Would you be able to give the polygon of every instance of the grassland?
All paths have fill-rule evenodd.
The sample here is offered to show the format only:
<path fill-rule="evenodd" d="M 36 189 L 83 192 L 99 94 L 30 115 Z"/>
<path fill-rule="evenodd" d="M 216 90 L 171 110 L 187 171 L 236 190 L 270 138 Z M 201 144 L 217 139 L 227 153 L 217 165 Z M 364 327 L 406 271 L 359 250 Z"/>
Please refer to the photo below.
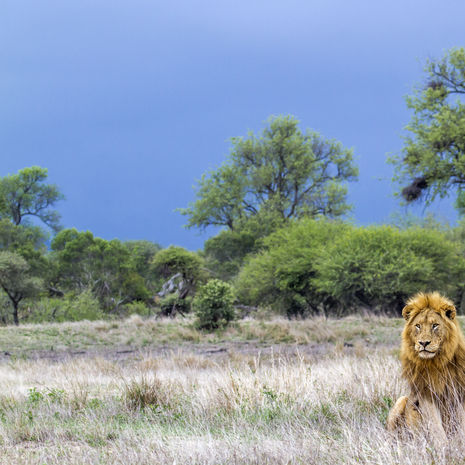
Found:
<path fill-rule="evenodd" d="M 0 463 L 11 464 L 288 464 L 441 464 L 464 463 L 465 445 L 452 443 L 445 449 L 433 446 L 423 436 L 406 442 L 394 438 L 385 431 L 384 424 L 391 402 L 407 389 L 400 378 L 397 350 L 402 321 L 398 319 L 354 317 L 340 320 L 319 318 L 302 321 L 273 320 L 267 321 L 243 320 L 221 334 L 206 334 L 196 331 L 189 320 L 175 321 L 144 320 L 133 317 L 121 322 L 89 322 L 0 328 L 0 347 L 3 353 L 0 363 Z"/>

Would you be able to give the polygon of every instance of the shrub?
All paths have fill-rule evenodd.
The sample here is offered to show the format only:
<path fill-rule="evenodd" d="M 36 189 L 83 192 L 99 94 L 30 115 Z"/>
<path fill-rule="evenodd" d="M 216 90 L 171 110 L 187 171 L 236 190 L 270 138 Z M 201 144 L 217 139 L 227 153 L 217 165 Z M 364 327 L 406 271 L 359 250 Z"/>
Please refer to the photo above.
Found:
<path fill-rule="evenodd" d="M 437 229 L 415 227 L 402 230 L 388 226 L 359 227 L 325 220 L 301 220 L 274 233 L 264 240 L 267 249 L 250 259 L 242 269 L 236 282 L 236 287 L 241 303 L 264 306 L 268 305 L 290 317 L 322 312 L 339 316 L 361 307 L 392 313 L 398 312 L 409 295 L 419 291 L 439 290 L 459 302 L 465 277 L 465 262 L 461 254 L 459 241 L 450 241 L 446 233 Z"/>
<path fill-rule="evenodd" d="M 124 305 L 124 312 L 122 312 L 126 315 L 131 315 L 136 314 L 142 316 L 149 316 L 153 314 L 154 310 L 149 306 L 145 303 L 140 301 L 135 301 Z"/>
<path fill-rule="evenodd" d="M 218 279 L 214 279 L 209 281 L 199 289 L 193 303 L 197 318 L 196 325 L 200 329 L 212 330 L 225 327 L 231 321 L 235 318 L 235 314 L 233 305 L 234 299 L 234 293 L 231 285 Z"/>
<path fill-rule="evenodd" d="M 155 272 L 161 274 L 162 277 L 166 279 L 177 273 L 181 273 L 185 280 L 194 282 L 200 278 L 202 274 L 202 259 L 194 252 L 189 251 L 181 247 L 170 246 L 169 248 L 162 250 L 156 254 L 152 262 L 152 267 Z"/>
<path fill-rule="evenodd" d="M 313 282 L 316 275 L 315 265 L 324 248 L 351 226 L 335 221 L 306 219 L 294 223 L 277 231 L 264 239 L 265 250 L 249 260 L 240 272 L 235 284 L 239 299 L 243 304 L 264 306 L 268 305 L 272 308 L 290 317 L 299 315 L 303 316 L 319 312 L 326 307 L 331 307 L 333 303 L 327 295 L 318 290 Z"/>
<path fill-rule="evenodd" d="M 206 272 L 203 266 L 203 260 L 198 254 L 179 247 L 170 246 L 169 248 L 160 251 L 155 257 L 152 262 L 152 269 L 159 276 L 158 287 L 161 291 L 157 295 L 161 297 L 170 298 L 169 295 L 176 288 L 182 299 L 195 293 L 197 285 L 205 280 Z M 173 282 L 169 285 L 174 289 L 162 289 L 169 283 L 168 278 L 177 279 L 176 286 Z M 179 310 L 183 304 L 180 303 Z"/>
<path fill-rule="evenodd" d="M 104 313 L 101 308 L 98 299 L 94 296 L 90 290 L 86 290 L 78 294 L 69 294 L 63 298 L 43 298 L 36 302 L 32 302 L 27 308 L 24 315 L 24 321 L 36 323 L 43 322 L 58 322 L 88 320 L 96 320 L 104 318 Z"/>
<path fill-rule="evenodd" d="M 352 228 L 327 247 L 320 256 L 316 265 L 317 275 L 314 281 L 320 291 L 332 297 L 341 311 L 346 311 L 361 306 L 377 309 L 390 313 L 398 313 L 402 307 L 405 300 L 408 296 L 419 291 L 437 290 L 455 298 L 458 284 L 464 281 L 464 263 L 459 257 L 458 245 L 448 240 L 443 232 L 431 229 L 413 228 L 401 231 L 388 225 L 364 228 Z"/>

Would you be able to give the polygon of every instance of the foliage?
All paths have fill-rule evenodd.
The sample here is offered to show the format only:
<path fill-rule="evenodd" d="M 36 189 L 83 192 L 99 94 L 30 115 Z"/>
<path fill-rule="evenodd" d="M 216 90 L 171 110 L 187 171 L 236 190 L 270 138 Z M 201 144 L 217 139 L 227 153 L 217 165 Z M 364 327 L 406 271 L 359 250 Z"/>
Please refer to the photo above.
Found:
<path fill-rule="evenodd" d="M 236 284 L 239 300 L 244 303 L 254 305 L 268 305 L 277 310 L 283 312 L 288 316 L 303 315 L 318 313 L 323 309 L 329 308 L 333 302 L 325 295 L 318 291 L 313 281 L 316 275 L 316 263 L 324 248 L 349 227 L 345 224 L 322 219 L 318 220 L 306 219 L 291 224 L 275 232 L 264 240 L 265 250 L 249 260 L 239 274 Z"/>
<path fill-rule="evenodd" d="M 44 279 L 48 281 L 49 271 L 49 262 L 46 256 L 46 236 L 41 228 L 30 225 L 15 225 L 5 218 L 0 221 L 0 250 L 13 252 L 22 256 L 28 264 L 32 274 L 40 276 Z"/>
<path fill-rule="evenodd" d="M 152 287 L 156 277 L 153 272 L 152 262 L 156 254 L 162 249 L 159 244 L 146 240 L 130 240 L 122 243 L 128 249 L 130 256 L 129 260 L 131 269 L 144 279 L 144 283 L 146 287 L 153 291 Z"/>
<path fill-rule="evenodd" d="M 85 290 L 77 294 L 73 293 L 68 294 L 63 298 L 56 298 L 42 297 L 41 299 L 30 302 L 28 306 L 29 311 L 24 313 L 23 320 L 29 323 L 56 322 L 75 321 L 88 320 L 90 321 L 103 319 L 104 315 L 99 302 L 94 296 L 90 290 Z"/>
<path fill-rule="evenodd" d="M 441 59 L 428 61 L 425 70 L 427 84 L 407 98 L 407 105 L 413 112 L 413 116 L 407 128 L 410 134 L 405 138 L 403 151 L 401 156 L 394 157 L 390 160 L 396 167 L 399 174 L 396 178 L 399 182 L 411 181 L 411 184 L 402 190 L 402 194 L 407 202 L 422 199 L 428 204 L 438 197 L 445 197 L 453 190 L 457 190 L 457 207 L 462 211 L 465 205 L 465 106 L 463 98 L 465 94 L 465 48 L 452 48 Z"/>
<path fill-rule="evenodd" d="M 14 322 L 17 326 L 19 323 L 18 308 L 20 303 L 24 298 L 33 296 L 38 294 L 43 287 L 43 282 L 38 278 L 30 274 L 30 267 L 24 258 L 20 255 L 16 253 L 7 251 L 0 251 L 0 286 L 9 298 L 11 303 Z"/>
<path fill-rule="evenodd" d="M 263 245 L 263 239 L 284 224 L 282 220 L 276 213 L 265 211 L 261 211 L 255 215 L 239 222 L 237 228 L 233 230 L 226 229 L 221 231 L 215 236 L 207 240 L 204 245 L 204 255 L 207 269 L 216 277 L 226 281 L 231 279 L 237 275 L 247 256 L 250 254 L 258 252 Z"/>
<path fill-rule="evenodd" d="M 121 305 L 134 300 L 145 300 L 149 298 L 150 294 L 145 285 L 144 279 L 135 271 L 129 250 L 117 239 L 109 241 L 96 237 L 90 232 L 79 232 L 74 228 L 61 231 L 56 235 L 51 244 L 53 259 L 56 265 L 57 282 L 68 290 L 81 292 L 86 289 L 91 289 L 93 293 L 99 300 L 106 311 L 117 311 Z"/>
<path fill-rule="evenodd" d="M 251 259 L 240 272 L 236 285 L 240 301 L 254 305 L 269 305 L 289 316 L 323 312 L 327 314 L 341 315 L 363 307 L 397 314 L 407 296 L 421 290 L 439 290 L 454 298 L 461 297 L 465 272 L 465 263 L 459 243 L 449 240 L 446 233 L 437 229 L 413 228 L 402 230 L 390 226 L 358 227 L 327 221 L 306 220 L 291 225 L 278 231 L 265 240 L 266 249 Z"/>
<path fill-rule="evenodd" d="M 140 301 L 134 301 L 124 305 L 124 314 L 127 315 L 151 316 L 155 311 L 148 305 L 144 302 Z"/>
<path fill-rule="evenodd" d="M 181 247 L 171 246 L 169 248 L 161 250 L 154 258 L 152 262 L 152 266 L 156 272 L 160 273 L 163 278 L 168 278 L 178 273 L 182 274 L 183 278 L 189 281 L 196 281 L 202 274 L 202 259 L 195 253 L 187 250 Z"/>
<path fill-rule="evenodd" d="M 284 221 L 289 219 L 322 214 L 335 217 L 344 214 L 349 208 L 346 202 L 347 189 L 343 182 L 354 180 L 358 173 L 354 165 L 352 151 L 344 148 L 339 142 L 324 139 L 318 134 L 309 130 L 304 133 L 298 128 L 299 121 L 291 116 L 277 116 L 270 118 L 260 138 L 250 132 L 246 138 L 241 137 L 231 138 L 232 148 L 228 161 L 215 170 L 203 175 L 199 182 L 196 201 L 187 208 L 181 209 L 181 213 L 189 217 L 188 227 L 204 228 L 210 225 L 225 226 L 232 230 L 236 229 L 242 221 L 261 212 L 270 212 Z"/>
<path fill-rule="evenodd" d="M 315 282 L 319 290 L 331 296 L 337 304 L 340 313 L 349 311 L 361 306 L 390 313 L 398 314 L 408 296 L 419 291 L 439 290 L 450 296 L 457 296 L 457 284 L 463 282 L 465 275 L 464 261 L 459 260 L 459 250 L 458 245 L 447 240 L 445 234 L 436 230 L 413 228 L 402 231 L 387 226 L 364 228 L 352 228 L 323 251 L 317 265 L 317 278 Z"/>
<path fill-rule="evenodd" d="M 233 290 L 231 285 L 218 279 L 212 279 L 204 285 L 200 287 L 194 299 L 193 304 L 197 319 L 196 324 L 199 329 L 214 330 L 214 329 L 223 328 L 231 321 L 235 318 L 235 314 L 233 304 L 235 298 Z"/>
<path fill-rule="evenodd" d="M 55 185 L 44 183 L 48 175 L 47 169 L 36 166 L 20 169 L 16 175 L 9 175 L 0 179 L 0 218 L 9 220 L 16 225 L 22 224 L 25 217 L 31 216 L 39 218 L 43 223 L 56 232 L 59 228 L 59 214 L 55 210 L 49 209 L 58 201 L 63 199 L 63 196 Z"/>
<path fill-rule="evenodd" d="M 223 280 L 229 280 L 235 276 L 239 271 L 246 256 L 255 251 L 257 240 L 250 232 L 241 230 L 223 230 L 213 237 L 208 239 L 204 245 L 204 254 L 207 268 L 213 276 Z"/>
<path fill-rule="evenodd" d="M 197 285 L 205 279 L 206 275 L 202 258 L 197 253 L 189 251 L 181 247 L 171 246 L 169 248 L 161 250 L 154 258 L 152 262 L 152 266 L 155 273 L 165 280 L 172 278 L 179 273 L 182 283 L 178 295 L 181 300 L 194 293 Z M 158 287 L 161 288 L 161 280 Z"/>

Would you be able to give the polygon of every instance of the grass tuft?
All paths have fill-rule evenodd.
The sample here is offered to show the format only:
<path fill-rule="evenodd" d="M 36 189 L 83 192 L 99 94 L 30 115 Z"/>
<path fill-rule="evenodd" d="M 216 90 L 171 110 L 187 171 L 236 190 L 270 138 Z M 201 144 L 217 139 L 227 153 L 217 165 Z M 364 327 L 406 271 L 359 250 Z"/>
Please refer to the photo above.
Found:
<path fill-rule="evenodd" d="M 124 382 L 123 393 L 122 397 L 125 405 L 128 409 L 137 411 L 146 409 L 147 408 L 155 409 L 164 406 L 165 397 L 162 390 L 162 383 L 156 378 L 149 378 L 148 375 L 142 375 L 141 377 L 132 379 Z"/>

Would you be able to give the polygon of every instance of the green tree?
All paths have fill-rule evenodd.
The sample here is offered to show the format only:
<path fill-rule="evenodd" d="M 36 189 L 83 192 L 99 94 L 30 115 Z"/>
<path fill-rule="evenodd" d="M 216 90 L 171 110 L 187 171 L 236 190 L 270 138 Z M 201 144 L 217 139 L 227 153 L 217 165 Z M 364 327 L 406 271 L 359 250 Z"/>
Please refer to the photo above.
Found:
<path fill-rule="evenodd" d="M 55 185 L 44 183 L 48 175 L 47 169 L 36 166 L 20 169 L 16 175 L 8 175 L 0 179 L 0 218 L 6 218 L 12 221 L 16 225 L 22 224 L 25 217 L 31 216 L 39 218 L 42 222 L 55 231 L 59 230 L 59 215 L 57 211 L 51 209 L 55 203 L 64 198 Z"/>
<path fill-rule="evenodd" d="M 439 290 L 457 300 L 461 299 L 465 274 L 465 261 L 462 255 L 463 247 L 458 240 L 451 240 L 449 233 L 437 229 L 414 227 L 403 230 L 390 226 L 357 227 L 336 221 L 307 219 L 295 222 L 275 232 L 264 240 L 265 248 L 245 264 L 238 276 L 235 284 L 240 302 L 260 306 L 269 306 L 289 316 L 321 313 L 340 316 L 362 307 L 390 313 L 397 313 L 408 296 L 419 291 Z"/>
<path fill-rule="evenodd" d="M 314 282 L 317 274 L 316 267 L 319 258 L 327 246 L 339 236 L 343 234 L 349 226 L 337 221 L 321 219 L 317 220 L 307 218 L 302 220 L 296 221 L 274 232 L 263 240 L 264 249 L 248 260 L 241 270 L 235 282 L 238 296 L 241 303 L 258 306 L 269 306 L 289 317 L 316 314 L 331 308 L 334 302 L 324 293 L 320 292 Z"/>
<path fill-rule="evenodd" d="M 181 247 L 170 246 L 169 248 L 161 250 L 154 258 L 152 264 L 154 272 L 161 278 L 158 283 L 161 290 L 157 295 L 162 297 L 161 306 L 163 315 L 173 317 L 178 313 L 184 314 L 184 312 L 190 308 L 190 303 L 191 297 L 195 292 L 197 285 L 203 281 L 205 277 L 205 272 L 202 258 L 194 252 L 189 251 Z"/>
<path fill-rule="evenodd" d="M 392 157 L 390 160 L 396 167 L 398 174 L 395 179 L 401 183 L 409 182 L 410 184 L 402 189 L 402 196 L 408 203 L 421 198 L 427 204 L 431 203 L 435 198 L 448 196 L 452 190 L 457 192 L 457 207 L 463 212 L 465 205 L 465 106 L 464 102 L 465 90 L 465 48 L 452 48 L 440 59 L 428 61 L 425 68 L 426 84 L 407 97 L 407 105 L 413 112 L 413 116 L 406 128 L 409 133 L 405 138 L 401 155 Z"/>
<path fill-rule="evenodd" d="M 26 260 L 20 255 L 16 253 L 8 251 L 0 251 L 0 286 L 8 297 L 13 307 L 12 311 L 14 322 L 17 326 L 19 323 L 18 311 L 20 302 L 25 298 L 37 295 L 43 287 L 43 281 L 34 276 L 30 272 L 30 267 Z"/>
<path fill-rule="evenodd" d="M 150 294 L 145 285 L 144 280 L 137 272 L 132 262 L 129 249 L 116 239 L 109 241 L 96 237 L 89 231 L 80 232 L 73 228 L 60 231 L 55 237 L 51 244 L 56 270 L 57 283 L 67 289 L 82 292 L 89 288 L 99 300 L 106 311 L 116 311 L 122 304 L 136 300 L 144 300 L 149 298 Z"/>
<path fill-rule="evenodd" d="M 122 243 L 128 249 L 130 256 L 130 264 L 134 271 L 143 278 L 147 287 L 148 288 L 152 289 L 155 278 L 153 270 L 152 263 L 155 256 L 162 248 L 159 244 L 146 240 L 130 240 Z"/>
<path fill-rule="evenodd" d="M 260 211 L 255 215 L 240 222 L 239 226 L 234 229 L 224 229 L 215 236 L 207 240 L 204 245 L 204 249 L 203 253 L 205 258 L 207 268 L 213 276 L 226 281 L 231 279 L 236 276 L 248 256 L 259 251 L 263 246 L 263 239 L 268 236 L 274 231 L 286 223 L 276 212 Z"/>
<path fill-rule="evenodd" d="M 203 262 L 200 256 L 194 252 L 189 251 L 181 247 L 171 246 L 157 253 L 152 262 L 152 265 L 155 272 L 160 274 L 163 279 L 169 278 L 178 273 L 182 275 L 183 279 L 192 286 L 201 279 L 204 273 L 203 266 Z"/>
<path fill-rule="evenodd" d="M 187 208 L 180 209 L 181 213 L 189 217 L 187 227 L 225 226 L 231 230 L 238 228 L 246 220 L 264 211 L 283 221 L 306 216 L 326 215 L 332 217 L 337 217 L 347 212 L 350 207 L 346 202 L 347 187 L 344 182 L 354 180 L 357 176 L 357 170 L 354 165 L 352 151 L 344 148 L 338 141 L 324 139 L 320 134 L 308 130 L 304 133 L 298 127 L 299 121 L 291 116 L 279 116 L 270 118 L 260 138 L 250 132 L 246 138 L 240 137 L 232 138 L 232 148 L 228 161 L 215 170 L 203 175 L 198 185 L 197 200 Z"/>
<path fill-rule="evenodd" d="M 430 291 L 437 290 L 455 298 L 459 296 L 465 274 L 465 263 L 461 257 L 459 244 L 448 241 L 446 233 L 438 230 L 415 227 L 403 230 L 388 226 L 374 226 L 348 229 L 345 234 L 340 235 L 323 249 L 315 265 L 316 273 L 314 284 L 320 292 L 331 297 L 339 314 L 363 307 L 398 315 L 407 297 L 419 291 Z"/>

